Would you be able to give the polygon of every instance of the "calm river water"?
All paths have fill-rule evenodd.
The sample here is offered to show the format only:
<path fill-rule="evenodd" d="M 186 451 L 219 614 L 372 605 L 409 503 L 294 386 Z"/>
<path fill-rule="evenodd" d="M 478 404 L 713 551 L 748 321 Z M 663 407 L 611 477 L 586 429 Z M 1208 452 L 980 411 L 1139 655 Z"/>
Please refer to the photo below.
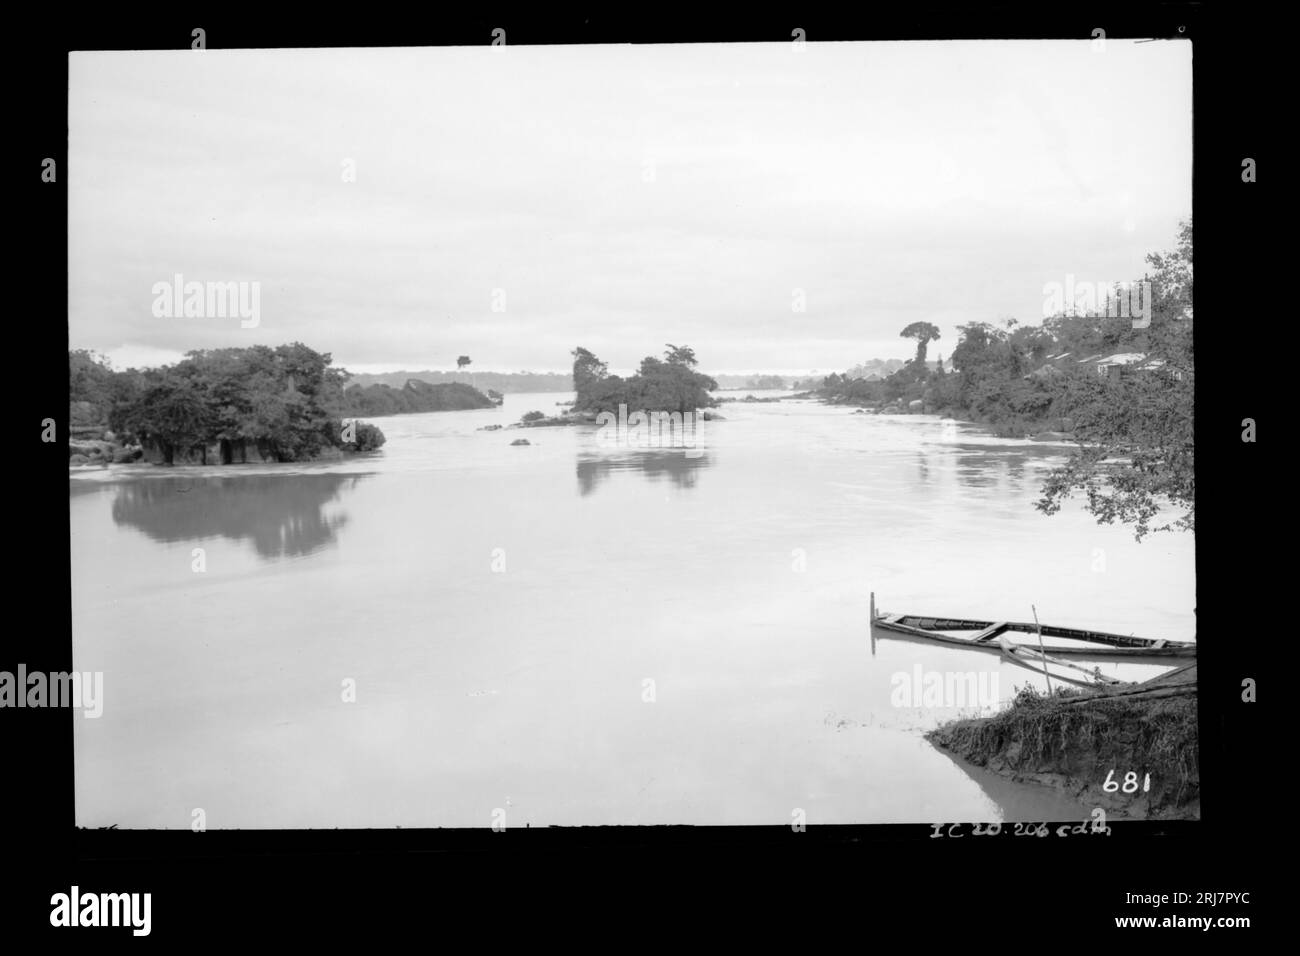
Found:
<path fill-rule="evenodd" d="M 105 673 L 103 717 L 74 719 L 78 825 L 187 829 L 200 807 L 209 827 L 489 827 L 502 810 L 506 824 L 789 824 L 798 809 L 812 824 L 1085 819 L 1088 811 L 1049 791 L 966 771 L 921 738 L 924 731 L 974 706 L 900 707 L 897 689 L 919 672 L 982 672 L 1002 700 L 1040 677 L 989 655 L 882 639 L 873 650 L 867 625 L 870 591 L 883 610 L 1026 621 L 1033 603 L 1044 622 L 1186 640 L 1195 632 L 1193 539 L 1159 534 L 1138 545 L 1127 530 L 1100 526 L 1076 508 L 1049 519 L 1032 508 L 1042 476 L 1065 448 L 991 438 L 976 429 L 922 416 L 879 417 L 806 402 L 722 405 L 695 452 L 603 447 L 592 427 L 480 432 L 535 408 L 550 414 L 571 394 L 508 395 L 503 409 L 376 418 L 389 443 L 365 459 L 309 466 L 129 467 L 73 472 L 70 501 L 75 668 Z M 1164 668 L 1111 664 L 1110 673 L 1143 678 Z"/>

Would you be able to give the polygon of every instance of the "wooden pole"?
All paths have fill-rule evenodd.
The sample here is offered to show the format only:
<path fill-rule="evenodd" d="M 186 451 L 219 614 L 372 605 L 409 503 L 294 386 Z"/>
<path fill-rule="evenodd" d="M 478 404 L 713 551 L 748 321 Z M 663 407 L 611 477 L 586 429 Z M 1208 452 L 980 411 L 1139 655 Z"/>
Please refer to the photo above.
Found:
<path fill-rule="evenodd" d="M 875 621 L 877 616 L 875 606 L 875 598 L 874 591 L 870 593 L 870 621 L 869 628 L 871 644 L 871 652 L 874 659 L 876 651 Z"/>
<path fill-rule="evenodd" d="M 1189 684 L 1149 689 L 1091 694 L 1066 698 L 1059 702 L 1063 704 L 1075 704 L 1089 702 L 1116 700 L 1140 700 L 1198 694 L 1197 685 Z"/>
<path fill-rule="evenodd" d="M 1049 696 L 1053 693 L 1052 689 L 1051 678 L 1047 668 L 1046 656 L 1041 633 L 1041 625 L 1038 620 L 1035 606 L 1031 605 L 1037 631 L 1040 653 L 1043 657 L 1043 669 L 1047 684 Z"/>

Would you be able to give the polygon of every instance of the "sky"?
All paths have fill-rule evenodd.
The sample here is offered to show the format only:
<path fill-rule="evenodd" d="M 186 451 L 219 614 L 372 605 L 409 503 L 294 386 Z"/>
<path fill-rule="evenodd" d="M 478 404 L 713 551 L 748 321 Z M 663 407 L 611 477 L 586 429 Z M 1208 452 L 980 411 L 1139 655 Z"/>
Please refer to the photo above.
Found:
<path fill-rule="evenodd" d="M 119 368 L 173 363 L 190 350 L 302 341 L 355 372 L 454 368 L 459 354 L 472 357 L 472 369 L 563 371 L 580 345 L 623 372 L 671 343 L 691 345 L 706 372 L 830 372 L 873 358 L 908 358 L 916 345 L 898 334 L 911 321 L 930 321 L 942 331 L 929 356 L 951 352 L 959 324 L 1015 317 L 1024 325 L 1042 321 L 1046 283 L 1140 279 L 1147 253 L 1174 247 L 1178 223 L 1191 215 L 1191 46 L 1184 41 L 1138 43 L 1108 39 L 1100 50 L 1090 41 L 738 44 L 72 53 L 69 66 L 69 347 L 101 351 Z M 258 283 L 258 324 L 231 316 L 158 315 L 155 283 Z"/>

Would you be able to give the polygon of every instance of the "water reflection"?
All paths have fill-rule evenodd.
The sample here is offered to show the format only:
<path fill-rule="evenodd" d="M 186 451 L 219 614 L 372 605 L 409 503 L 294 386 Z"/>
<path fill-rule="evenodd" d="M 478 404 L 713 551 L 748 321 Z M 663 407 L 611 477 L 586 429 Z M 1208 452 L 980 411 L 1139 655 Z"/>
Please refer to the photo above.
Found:
<path fill-rule="evenodd" d="M 616 472 L 640 472 L 654 480 L 666 478 L 676 487 L 687 489 L 694 488 L 700 472 L 713 463 L 710 455 L 702 452 L 689 457 L 682 449 L 635 452 L 621 457 L 580 457 L 575 465 L 581 495 L 585 496 L 591 494 L 599 484 Z"/>
<path fill-rule="evenodd" d="M 368 475 L 320 475 L 160 478 L 121 485 L 111 511 L 116 524 L 133 528 L 160 542 L 179 542 L 220 536 L 234 540 L 248 540 L 264 560 L 305 555 L 335 544 L 337 532 L 347 523 L 346 514 L 325 515 L 323 507 Z"/>
<path fill-rule="evenodd" d="M 958 453 L 956 457 L 957 477 L 960 484 L 970 488 L 987 488 L 996 487 L 1004 484 L 1008 492 L 1019 493 L 1025 486 L 1026 468 L 1030 455 L 1016 450 L 999 449 L 995 452 L 979 446 L 958 446 Z"/>
<path fill-rule="evenodd" d="M 1023 487 L 1027 456 L 1022 454 L 1012 454 L 1007 456 L 1006 465 L 1012 489 L 1018 491 Z"/>

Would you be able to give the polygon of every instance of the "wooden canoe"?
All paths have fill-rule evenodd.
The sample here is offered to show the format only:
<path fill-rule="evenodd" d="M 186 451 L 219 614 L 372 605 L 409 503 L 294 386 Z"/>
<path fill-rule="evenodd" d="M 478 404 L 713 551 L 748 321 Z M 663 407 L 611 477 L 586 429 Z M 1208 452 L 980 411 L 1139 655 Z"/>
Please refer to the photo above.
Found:
<path fill-rule="evenodd" d="M 1043 640 L 1042 653 L 1052 656 L 1078 657 L 1092 659 L 1187 658 L 1196 656 L 1196 644 L 1192 642 L 1161 640 L 1072 628 L 1021 622 L 1008 622 L 914 615 L 881 613 L 874 616 L 871 628 L 903 635 L 925 641 L 1003 654 L 999 637 L 1004 635 L 1015 645 L 1039 651 L 1038 638 L 1040 631 Z"/>

